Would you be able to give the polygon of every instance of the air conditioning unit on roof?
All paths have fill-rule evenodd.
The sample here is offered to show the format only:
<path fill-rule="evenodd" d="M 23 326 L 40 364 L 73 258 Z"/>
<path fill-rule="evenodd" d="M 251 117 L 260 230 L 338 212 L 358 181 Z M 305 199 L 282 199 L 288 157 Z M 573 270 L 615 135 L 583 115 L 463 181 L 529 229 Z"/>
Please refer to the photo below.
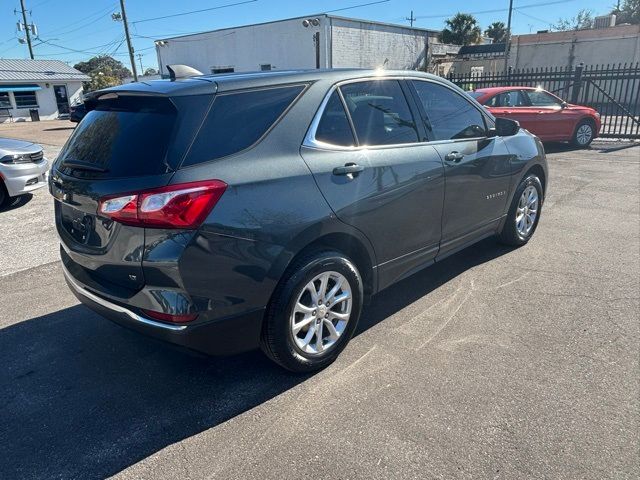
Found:
<path fill-rule="evenodd" d="M 607 28 L 612 27 L 616 25 L 616 15 L 614 14 L 603 16 L 599 16 L 594 18 L 593 28 L 598 29 L 603 28 Z"/>

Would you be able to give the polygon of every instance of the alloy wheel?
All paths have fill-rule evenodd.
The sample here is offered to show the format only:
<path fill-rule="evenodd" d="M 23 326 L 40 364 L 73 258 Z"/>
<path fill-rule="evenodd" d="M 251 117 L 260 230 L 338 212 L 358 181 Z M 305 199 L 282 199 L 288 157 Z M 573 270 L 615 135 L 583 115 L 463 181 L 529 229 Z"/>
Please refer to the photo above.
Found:
<path fill-rule="evenodd" d="M 316 355 L 324 353 L 333 348 L 345 330 L 351 316 L 352 304 L 352 294 L 351 287 L 347 279 L 340 273 L 333 271 L 326 271 L 316 276 L 304 286 L 298 295 L 290 319 L 290 330 L 296 346 L 306 354 Z"/>
<path fill-rule="evenodd" d="M 588 124 L 582 124 L 578 129 L 576 133 L 576 140 L 578 144 L 583 145 L 587 145 L 590 141 L 592 137 L 593 133 L 592 127 Z"/>
<path fill-rule="evenodd" d="M 516 228 L 518 232 L 522 237 L 526 237 L 531 233 L 537 217 L 539 201 L 539 198 L 537 190 L 534 186 L 530 185 L 523 192 L 519 200 L 515 218 Z"/>

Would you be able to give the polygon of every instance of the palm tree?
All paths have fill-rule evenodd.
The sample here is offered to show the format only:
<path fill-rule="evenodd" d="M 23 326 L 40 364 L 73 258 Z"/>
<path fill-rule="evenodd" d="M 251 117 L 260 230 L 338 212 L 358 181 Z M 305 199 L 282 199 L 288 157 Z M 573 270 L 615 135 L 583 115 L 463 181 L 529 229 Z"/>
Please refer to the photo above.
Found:
<path fill-rule="evenodd" d="M 445 43 L 461 45 L 478 44 L 481 39 L 481 30 L 475 17 L 469 14 L 458 13 L 445 21 L 446 26 L 438 37 L 440 42 Z"/>
<path fill-rule="evenodd" d="M 484 32 L 485 36 L 492 38 L 493 43 L 505 43 L 507 35 L 507 30 L 504 22 L 496 21 L 491 24 Z"/>

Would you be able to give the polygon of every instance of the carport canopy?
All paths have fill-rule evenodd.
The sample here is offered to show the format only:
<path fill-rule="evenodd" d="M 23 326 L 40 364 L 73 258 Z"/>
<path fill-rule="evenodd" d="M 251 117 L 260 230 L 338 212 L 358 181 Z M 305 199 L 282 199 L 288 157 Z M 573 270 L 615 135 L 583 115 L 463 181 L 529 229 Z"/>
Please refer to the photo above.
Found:
<path fill-rule="evenodd" d="M 0 84 L 0 92 L 14 92 L 29 91 L 33 91 L 43 89 L 39 85 L 35 84 L 24 84 L 6 85 Z"/>

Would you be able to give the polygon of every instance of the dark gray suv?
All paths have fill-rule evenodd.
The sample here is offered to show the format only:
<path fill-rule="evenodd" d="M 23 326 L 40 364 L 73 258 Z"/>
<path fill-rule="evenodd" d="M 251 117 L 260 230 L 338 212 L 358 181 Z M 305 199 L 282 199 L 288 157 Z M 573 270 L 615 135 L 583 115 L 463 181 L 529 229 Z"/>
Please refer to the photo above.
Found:
<path fill-rule="evenodd" d="M 101 91 L 86 100 L 87 113 L 61 152 L 51 171 L 50 183 L 65 275 L 70 288 L 84 304 L 119 324 L 176 344 L 212 354 L 227 354 L 261 347 L 268 356 L 291 371 L 311 371 L 328 365 L 344 349 L 356 327 L 363 305 L 373 294 L 479 240 L 494 235 L 507 244 L 523 245 L 531 238 L 539 220 L 548 177 L 544 150 L 539 140 L 508 119 L 496 119 L 454 85 L 442 79 L 413 71 L 316 70 L 206 76 L 131 84 Z"/>

